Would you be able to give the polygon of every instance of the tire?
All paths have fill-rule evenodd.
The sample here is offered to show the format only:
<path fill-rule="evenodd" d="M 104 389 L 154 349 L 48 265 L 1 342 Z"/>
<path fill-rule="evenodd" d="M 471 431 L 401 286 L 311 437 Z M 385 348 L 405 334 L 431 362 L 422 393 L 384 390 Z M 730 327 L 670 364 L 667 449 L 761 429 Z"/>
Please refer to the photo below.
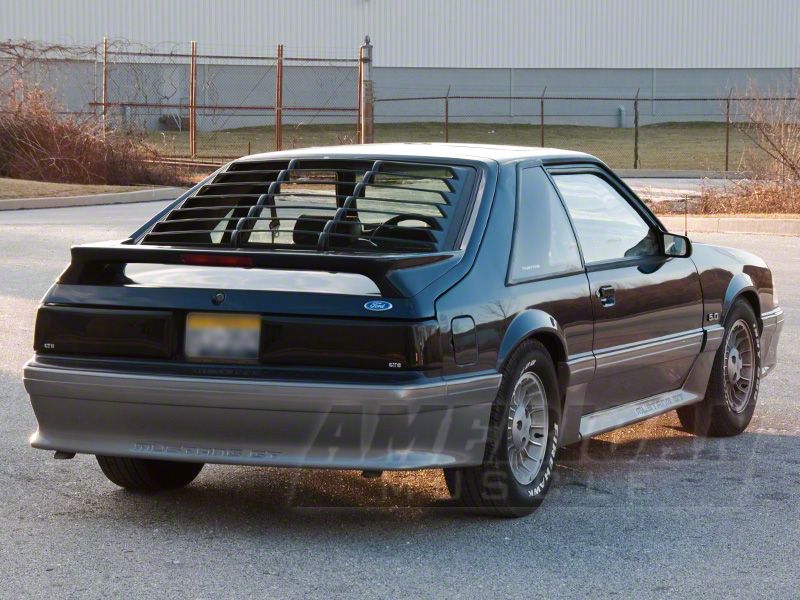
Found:
<path fill-rule="evenodd" d="M 705 397 L 702 402 L 677 409 L 679 420 L 686 430 L 699 436 L 724 437 L 738 435 L 746 429 L 752 418 L 757 402 L 760 380 L 760 339 L 756 316 L 750 304 L 743 299 L 735 302 L 725 320 L 725 332 L 722 343 L 716 355 Z M 741 393 L 741 387 L 733 385 L 730 380 L 738 374 L 742 377 L 749 377 L 750 383 L 746 393 Z M 751 350 L 740 354 L 740 350 L 748 342 L 743 338 L 748 336 Z M 736 347 L 737 339 L 739 343 L 733 356 L 732 346 Z"/>
<path fill-rule="evenodd" d="M 195 479 L 203 467 L 203 463 L 197 463 L 127 458 L 102 456 L 98 455 L 97 460 L 102 471 L 109 480 L 117 485 L 126 489 L 138 491 L 158 491 L 178 488 L 186 486 Z"/>
<path fill-rule="evenodd" d="M 522 343 L 509 359 L 503 373 L 502 382 L 492 408 L 483 463 L 479 466 L 444 469 L 445 479 L 451 495 L 456 501 L 479 512 L 504 517 L 520 517 L 532 513 L 542 502 L 552 481 L 557 450 L 561 408 L 556 371 L 551 357 L 542 344 L 533 339 Z M 514 391 L 529 389 L 530 405 L 535 407 L 530 414 L 514 401 Z M 522 455 L 520 448 L 528 449 L 541 460 L 535 462 L 528 454 L 528 471 L 518 464 Z M 543 392 L 542 401 L 536 390 Z M 515 405 L 514 415 L 509 413 Z"/>

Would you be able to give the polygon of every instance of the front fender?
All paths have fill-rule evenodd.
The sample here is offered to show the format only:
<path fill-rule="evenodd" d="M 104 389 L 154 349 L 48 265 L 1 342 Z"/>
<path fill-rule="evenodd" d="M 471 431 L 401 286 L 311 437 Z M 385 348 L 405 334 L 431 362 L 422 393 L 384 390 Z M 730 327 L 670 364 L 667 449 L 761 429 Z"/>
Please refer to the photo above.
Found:
<path fill-rule="evenodd" d="M 733 276 L 729 283 L 724 296 L 720 318 L 720 323 L 724 323 L 726 317 L 735 300 L 744 293 L 751 292 L 756 301 L 755 313 L 760 324 L 761 312 L 758 297 L 759 299 L 758 291 L 751 277 L 747 273 L 741 272 Z"/>
<path fill-rule="evenodd" d="M 539 309 L 529 309 L 519 313 L 507 328 L 500 346 L 497 359 L 497 368 L 500 372 L 509 357 L 521 342 L 535 335 L 545 335 L 555 339 L 560 351 L 560 356 L 554 356 L 554 362 L 558 363 L 566 359 L 567 353 L 567 346 L 564 333 L 554 317 Z"/>

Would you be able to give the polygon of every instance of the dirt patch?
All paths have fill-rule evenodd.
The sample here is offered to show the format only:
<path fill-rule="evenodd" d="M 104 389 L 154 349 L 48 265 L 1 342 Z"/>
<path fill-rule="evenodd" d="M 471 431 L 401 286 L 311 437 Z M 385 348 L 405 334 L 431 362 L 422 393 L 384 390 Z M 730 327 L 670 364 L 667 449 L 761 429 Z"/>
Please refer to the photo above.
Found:
<path fill-rule="evenodd" d="M 135 191 L 149 188 L 146 186 L 126 186 L 67 184 L 15 179 L 0 178 L 0 199 L 79 196 L 96 194 Z"/>

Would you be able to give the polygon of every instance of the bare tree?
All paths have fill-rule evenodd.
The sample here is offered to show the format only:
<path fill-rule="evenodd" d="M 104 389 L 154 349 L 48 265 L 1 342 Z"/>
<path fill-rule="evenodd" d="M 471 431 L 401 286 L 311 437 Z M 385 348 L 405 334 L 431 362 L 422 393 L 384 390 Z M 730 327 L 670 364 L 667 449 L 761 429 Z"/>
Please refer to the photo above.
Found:
<path fill-rule="evenodd" d="M 49 65 L 59 60 L 96 60 L 98 49 L 94 46 L 86 46 L 51 44 L 25 40 L 0 41 L 0 81 L 7 79 L 38 85 Z"/>
<path fill-rule="evenodd" d="M 768 179 L 789 180 L 800 183 L 800 97 L 800 88 L 790 95 L 783 95 L 771 90 L 763 95 L 751 81 L 746 97 L 738 102 L 737 129 L 769 158 L 765 161 L 755 161 L 747 167 L 757 176 Z"/>

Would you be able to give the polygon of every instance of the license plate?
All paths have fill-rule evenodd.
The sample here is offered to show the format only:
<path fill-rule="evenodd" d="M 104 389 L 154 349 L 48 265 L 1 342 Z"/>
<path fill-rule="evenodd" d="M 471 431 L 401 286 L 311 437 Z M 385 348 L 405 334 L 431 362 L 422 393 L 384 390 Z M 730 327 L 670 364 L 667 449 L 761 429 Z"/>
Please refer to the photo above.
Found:
<path fill-rule="evenodd" d="M 258 360 L 260 339 L 261 319 L 259 315 L 241 314 L 189 313 L 186 321 L 185 352 L 188 359 L 208 361 L 212 360 L 253 362 Z"/>

